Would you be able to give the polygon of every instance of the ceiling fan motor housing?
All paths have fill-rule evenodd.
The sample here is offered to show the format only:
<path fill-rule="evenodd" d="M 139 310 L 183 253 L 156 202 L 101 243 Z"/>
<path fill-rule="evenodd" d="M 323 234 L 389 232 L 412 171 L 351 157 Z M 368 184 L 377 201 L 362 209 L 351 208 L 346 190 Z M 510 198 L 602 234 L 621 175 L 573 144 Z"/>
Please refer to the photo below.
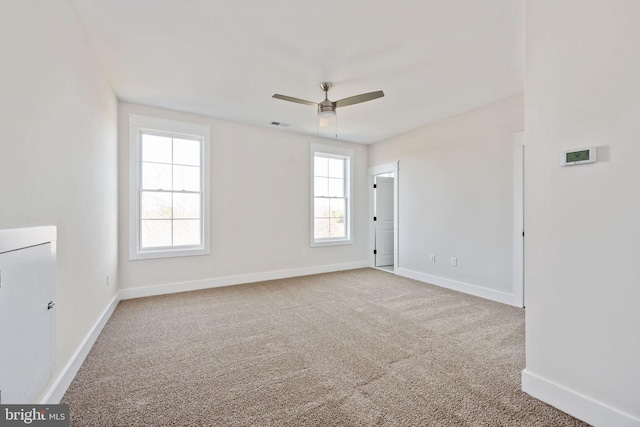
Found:
<path fill-rule="evenodd" d="M 326 99 L 325 100 L 319 103 L 318 106 L 318 114 L 322 117 L 331 117 L 335 116 L 335 104 L 331 101 L 330 101 Z"/>

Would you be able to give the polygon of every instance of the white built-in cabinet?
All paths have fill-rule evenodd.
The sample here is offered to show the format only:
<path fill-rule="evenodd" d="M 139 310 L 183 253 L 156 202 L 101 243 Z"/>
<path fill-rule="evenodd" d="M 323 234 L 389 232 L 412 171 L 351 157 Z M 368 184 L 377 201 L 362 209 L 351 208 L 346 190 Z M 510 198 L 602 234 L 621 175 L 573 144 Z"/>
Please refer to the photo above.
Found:
<path fill-rule="evenodd" d="M 55 366 L 55 280 L 56 228 L 52 226 L 4 230 L 0 230 L 0 404 L 19 403 L 29 404 L 34 403 L 52 377 Z"/>

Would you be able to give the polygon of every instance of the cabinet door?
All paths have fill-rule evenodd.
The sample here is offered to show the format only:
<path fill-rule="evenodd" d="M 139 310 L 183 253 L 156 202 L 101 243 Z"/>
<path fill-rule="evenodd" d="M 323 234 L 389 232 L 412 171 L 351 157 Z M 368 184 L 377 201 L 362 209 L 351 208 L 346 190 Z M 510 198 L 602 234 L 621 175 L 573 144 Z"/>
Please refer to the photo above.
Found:
<path fill-rule="evenodd" d="M 48 309 L 48 303 L 52 300 L 55 281 L 55 260 L 52 254 L 51 243 L 0 254 L 0 387 L 2 403 L 33 403 L 51 378 L 53 357 L 53 313 L 56 309 Z"/>

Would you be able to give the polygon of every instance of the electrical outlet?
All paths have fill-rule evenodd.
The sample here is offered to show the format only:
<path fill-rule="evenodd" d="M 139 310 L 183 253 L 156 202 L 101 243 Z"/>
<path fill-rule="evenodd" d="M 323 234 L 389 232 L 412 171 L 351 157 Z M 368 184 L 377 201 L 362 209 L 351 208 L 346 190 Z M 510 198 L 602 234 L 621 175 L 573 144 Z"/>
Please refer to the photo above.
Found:
<path fill-rule="evenodd" d="M 436 261 L 436 256 L 432 254 L 431 256 L 430 254 L 430 261 L 431 263 L 435 263 Z"/>
<path fill-rule="evenodd" d="M 453 266 L 457 266 L 458 261 L 456 257 L 452 257 L 451 260 L 451 265 Z"/>

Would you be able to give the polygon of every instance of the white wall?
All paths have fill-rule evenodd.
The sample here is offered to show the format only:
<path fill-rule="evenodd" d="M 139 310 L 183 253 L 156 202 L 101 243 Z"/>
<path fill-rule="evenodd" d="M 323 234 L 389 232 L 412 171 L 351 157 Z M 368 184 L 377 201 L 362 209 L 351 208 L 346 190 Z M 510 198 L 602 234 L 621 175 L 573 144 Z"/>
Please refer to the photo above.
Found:
<path fill-rule="evenodd" d="M 265 278 L 264 273 L 289 271 L 281 275 L 303 274 L 324 266 L 366 264 L 368 251 L 367 200 L 367 146 L 310 137 L 205 117 L 125 103 L 119 105 L 119 157 L 120 273 L 122 288 L 142 288 L 155 285 L 195 283 L 170 289 L 181 290 Z M 128 221 L 129 139 L 127 123 L 129 113 L 139 114 L 212 125 L 211 156 L 211 254 L 203 256 L 128 261 Z M 309 248 L 309 142 L 316 142 L 346 146 L 354 149 L 354 245 Z M 147 294 L 143 291 L 133 294 L 125 292 L 125 297 Z"/>
<path fill-rule="evenodd" d="M 71 3 L 66 0 L 31 1 L 3 0 L 0 4 L 0 50 L 2 54 L 0 72 L 0 229 L 40 225 L 57 225 L 57 375 L 68 362 L 116 292 L 117 268 L 117 101 L 96 60 Z M 111 286 L 106 286 L 106 274 L 111 275 Z"/>
<path fill-rule="evenodd" d="M 523 129 L 523 95 L 518 95 L 416 130 L 370 147 L 369 165 L 373 166 L 399 160 L 399 258 L 398 273 L 422 280 L 505 302 L 514 303 L 513 291 L 513 133 Z M 458 267 L 451 266 L 451 257 L 458 257 Z M 430 254 L 436 255 L 436 263 L 430 263 Z"/>
<path fill-rule="evenodd" d="M 640 425 L 640 261 L 640 126 L 640 24 L 640 3 L 636 0 L 537 0 L 527 1 L 526 139 L 525 189 L 526 205 L 526 313 L 527 365 L 523 378 L 524 390 L 596 425 Z M 579 166 L 559 167 L 561 150 L 598 145 L 598 163 Z M 617 418 L 617 411 L 628 414 Z"/>

